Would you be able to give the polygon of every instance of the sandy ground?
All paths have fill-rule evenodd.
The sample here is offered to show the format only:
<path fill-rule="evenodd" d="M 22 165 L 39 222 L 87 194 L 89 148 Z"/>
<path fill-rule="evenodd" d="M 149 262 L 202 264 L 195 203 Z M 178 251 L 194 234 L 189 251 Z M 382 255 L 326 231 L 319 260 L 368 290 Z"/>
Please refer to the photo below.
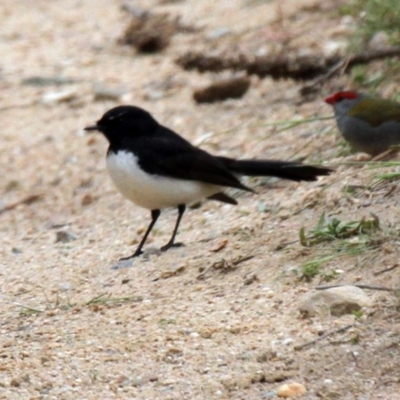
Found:
<path fill-rule="evenodd" d="M 323 249 L 302 247 L 298 240 L 300 227 L 313 228 L 323 212 L 347 222 L 376 214 L 386 235 L 378 245 L 355 256 L 338 255 L 322 263 L 322 272 L 339 271 L 328 284 L 357 282 L 396 287 L 399 281 L 398 250 L 399 188 L 395 181 L 372 186 L 378 173 L 394 172 L 395 167 L 378 169 L 343 163 L 358 160 L 354 155 L 344 156 L 333 120 L 313 122 L 280 132 L 272 122 L 331 115 L 331 109 L 320 100 L 306 103 L 297 95 L 301 84 L 288 80 L 275 81 L 253 77 L 251 89 L 242 99 L 198 106 L 192 101 L 192 89 L 210 81 L 215 75 L 182 71 L 173 60 L 189 49 L 211 49 L 219 43 L 209 38 L 221 28 L 228 28 L 228 41 L 242 39 L 246 49 L 264 51 L 274 50 L 288 33 L 294 46 L 325 50 L 330 39 L 344 40 L 346 31 L 334 9 L 335 2 L 294 0 L 263 2 L 197 0 L 165 3 L 145 0 L 134 3 L 155 11 L 168 11 L 201 30 L 191 34 L 178 34 L 163 53 L 143 56 L 117 43 L 129 20 L 119 1 L 93 0 L 2 0 L 0 6 L 0 99 L 1 135 L 0 228 L 2 240 L 0 264 L 0 399 L 275 399 L 274 390 L 282 383 L 297 381 L 307 388 L 306 399 L 400 399 L 399 356 L 400 321 L 395 297 L 389 292 L 366 291 L 375 304 L 359 316 L 301 318 L 298 308 L 300 298 L 319 284 L 326 284 L 323 272 L 310 282 L 299 281 L 300 264 L 322 256 Z M 335 164 L 337 172 L 316 182 L 299 184 L 267 179 L 247 180 L 259 194 L 231 192 L 241 203 L 236 207 L 209 202 L 186 212 L 178 238 L 187 245 L 161 255 L 149 253 L 123 268 L 113 269 L 120 257 L 132 253 L 149 221 L 149 212 L 135 207 L 117 193 L 105 171 L 106 140 L 99 135 L 86 136 L 81 129 L 97 120 L 107 109 L 122 103 L 136 104 L 151 111 L 159 120 L 209 151 L 223 155 L 287 159 L 302 156 L 309 162 Z M 164 211 L 146 249 L 153 249 L 166 242 L 175 223 L 176 210 Z M 94 100 L 94 93 L 97 86 L 126 90 L 121 100 Z M 69 78 L 72 82 L 62 85 L 30 85 L 23 81 L 34 76 Z M 351 328 L 303 349 L 294 347 L 351 323 Z M 69 101 L 52 101 L 48 94 L 68 91 Z M 6 208 L 32 195 L 41 195 L 41 200 Z M 341 77 L 331 85 L 346 87 L 346 77 Z M 72 241 L 57 241 L 61 231 Z M 235 266 L 235 259 L 252 257 Z"/>

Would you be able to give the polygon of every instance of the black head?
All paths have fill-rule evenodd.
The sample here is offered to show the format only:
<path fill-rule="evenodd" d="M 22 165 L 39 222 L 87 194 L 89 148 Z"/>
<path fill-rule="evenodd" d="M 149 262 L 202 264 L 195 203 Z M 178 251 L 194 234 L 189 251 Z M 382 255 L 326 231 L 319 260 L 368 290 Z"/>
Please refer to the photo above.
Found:
<path fill-rule="evenodd" d="M 84 128 L 85 131 L 99 131 L 104 134 L 111 144 L 127 140 L 130 138 L 140 136 L 147 136 L 156 131 L 158 124 L 156 120 L 146 111 L 138 107 L 127 105 L 113 108 L 105 113 L 99 121 L 94 125 Z"/>

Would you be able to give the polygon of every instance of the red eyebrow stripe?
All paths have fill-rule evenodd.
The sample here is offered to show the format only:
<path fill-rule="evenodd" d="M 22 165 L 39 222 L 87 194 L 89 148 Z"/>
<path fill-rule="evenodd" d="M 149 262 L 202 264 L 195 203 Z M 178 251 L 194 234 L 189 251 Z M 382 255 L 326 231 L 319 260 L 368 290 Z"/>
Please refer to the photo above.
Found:
<path fill-rule="evenodd" d="M 346 99 L 353 99 L 357 97 L 359 95 L 355 92 L 351 91 L 344 91 L 342 92 L 338 92 L 330 96 L 325 99 L 325 102 L 332 105 L 341 100 Z"/>

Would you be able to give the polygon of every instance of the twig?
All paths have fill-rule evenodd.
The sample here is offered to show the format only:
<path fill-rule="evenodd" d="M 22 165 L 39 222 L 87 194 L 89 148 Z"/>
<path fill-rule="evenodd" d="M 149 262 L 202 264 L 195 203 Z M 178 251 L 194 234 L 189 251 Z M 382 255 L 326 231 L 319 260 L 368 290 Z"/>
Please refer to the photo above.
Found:
<path fill-rule="evenodd" d="M 318 90 L 323 83 L 333 76 L 340 70 L 344 68 L 345 68 L 347 63 L 343 60 L 341 60 L 335 64 L 324 74 L 318 77 L 311 82 L 303 86 L 300 90 L 300 95 L 305 96 Z"/>
<path fill-rule="evenodd" d="M 306 96 L 318 90 L 321 85 L 330 78 L 338 73 L 345 73 L 349 71 L 352 67 L 356 65 L 369 63 L 371 61 L 392 57 L 400 56 L 400 47 L 391 47 L 389 48 L 376 50 L 355 55 L 339 61 L 332 66 L 331 65 L 328 58 L 326 59 L 328 67 L 330 66 L 327 72 L 319 76 L 311 82 L 305 85 L 300 89 L 300 93 L 302 96 Z M 382 155 L 385 156 L 386 154 Z"/>
<path fill-rule="evenodd" d="M 244 256 L 244 257 L 233 260 L 232 263 L 235 267 L 236 266 L 255 257 L 254 255 L 247 255 L 249 256 Z"/>
<path fill-rule="evenodd" d="M 290 77 L 296 80 L 306 80 L 315 79 L 308 91 L 306 85 L 305 94 L 312 92 L 312 86 L 320 85 L 324 81 L 340 72 L 345 73 L 349 71 L 353 66 L 361 64 L 366 64 L 371 61 L 400 56 L 400 46 L 365 52 L 348 57 L 342 58 L 336 55 L 329 57 L 325 57 L 320 54 L 314 54 L 310 56 L 295 56 L 288 54 L 281 54 L 265 57 L 250 56 L 244 53 L 222 53 L 218 55 L 212 54 L 197 53 L 192 51 L 188 52 L 177 59 L 176 63 L 186 70 L 196 69 L 200 72 L 210 71 L 217 72 L 230 69 L 233 70 L 246 71 L 248 75 L 256 75 L 262 78 L 270 76 L 274 79 L 278 79 L 286 77 Z"/>
<path fill-rule="evenodd" d="M 225 259 L 222 259 L 222 262 L 229 264 L 232 266 L 237 266 L 242 263 L 251 259 L 255 257 L 254 255 L 248 255 L 250 256 L 245 256 L 241 258 L 238 258 L 232 261 L 227 263 Z M 197 277 L 198 280 L 200 280 L 204 279 L 205 276 L 209 270 L 216 267 L 216 265 L 220 264 L 221 261 L 219 261 L 213 263 L 202 271 Z"/>
<path fill-rule="evenodd" d="M 0 111 L 7 111 L 11 109 L 26 108 L 31 107 L 37 104 L 37 101 L 32 101 L 32 102 L 21 104 L 13 104 L 5 106 L 0 107 Z"/>
<path fill-rule="evenodd" d="M 319 286 L 314 289 L 319 290 L 325 290 L 337 287 L 352 286 L 357 287 L 363 289 L 377 290 L 384 291 L 394 291 L 395 289 L 390 288 L 382 286 L 377 286 L 365 284 L 338 284 L 340 285 L 323 286 Z"/>
<path fill-rule="evenodd" d="M 346 67 L 346 70 L 350 68 L 355 65 L 363 64 L 370 63 L 368 62 L 386 58 L 400 56 L 400 46 L 390 47 L 382 49 L 364 52 L 360 54 L 355 55 L 349 58 L 348 63 Z"/>
<path fill-rule="evenodd" d="M 36 194 L 34 195 L 30 195 L 23 199 L 11 204 L 4 207 L 5 208 L 0 209 L 0 214 L 10 211 L 22 204 L 29 205 L 40 200 L 42 197 L 42 195 L 40 194 Z"/>
<path fill-rule="evenodd" d="M 394 264 L 394 265 L 385 269 L 378 271 L 374 273 L 375 276 L 388 272 L 389 272 L 399 267 L 400 265 L 400 264 Z"/>
<path fill-rule="evenodd" d="M 300 345 L 294 347 L 294 350 L 298 351 L 315 344 L 316 343 L 328 337 L 338 333 L 342 333 L 355 326 L 351 324 L 326 333 L 315 339 Z"/>

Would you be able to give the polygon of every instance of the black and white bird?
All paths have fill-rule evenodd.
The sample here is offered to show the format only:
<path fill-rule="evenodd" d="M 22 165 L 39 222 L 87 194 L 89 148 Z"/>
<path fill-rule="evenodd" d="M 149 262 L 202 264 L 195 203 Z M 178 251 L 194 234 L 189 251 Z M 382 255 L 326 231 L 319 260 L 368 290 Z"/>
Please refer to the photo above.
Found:
<path fill-rule="evenodd" d="M 96 124 L 85 128 L 86 131 L 101 131 L 109 142 L 107 157 L 107 167 L 112 180 L 119 191 L 128 199 L 138 206 L 151 210 L 151 222 L 135 252 L 122 260 L 139 256 L 147 238 L 158 218 L 162 209 L 170 207 L 178 207 L 178 216 L 170 241 L 160 249 L 164 251 L 181 244 L 175 243 L 175 238 L 186 204 L 206 198 L 236 205 L 237 201 L 222 191 L 229 187 L 255 192 L 240 182 L 238 175 L 257 176 L 272 176 L 297 181 L 315 181 L 319 175 L 330 175 L 331 169 L 294 162 L 271 160 L 240 160 L 212 155 L 194 146 L 173 131 L 158 123 L 150 113 L 138 107 L 126 105 L 116 107 L 106 112 Z"/>

